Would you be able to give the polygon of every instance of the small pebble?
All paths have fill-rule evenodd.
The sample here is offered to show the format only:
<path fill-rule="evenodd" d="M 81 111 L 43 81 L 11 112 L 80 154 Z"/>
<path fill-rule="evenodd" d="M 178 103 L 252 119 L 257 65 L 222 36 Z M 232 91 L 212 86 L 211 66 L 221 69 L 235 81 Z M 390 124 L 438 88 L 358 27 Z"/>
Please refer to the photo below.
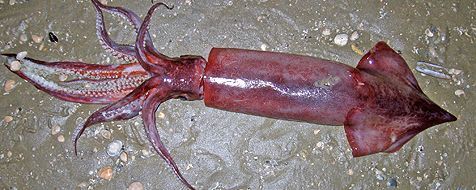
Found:
<path fill-rule="evenodd" d="M 59 80 L 59 81 L 63 82 L 67 80 L 68 76 L 65 74 L 60 74 L 58 78 Z"/>
<path fill-rule="evenodd" d="M 104 130 L 100 130 L 102 131 L 100 132 L 102 137 L 106 139 L 110 139 L 111 137 L 111 132 L 108 130 L 102 129 Z"/>
<path fill-rule="evenodd" d="M 78 184 L 77 187 L 82 188 L 80 189 L 85 188 L 88 186 L 88 183 L 86 182 L 82 182 Z"/>
<path fill-rule="evenodd" d="M 125 163 L 127 163 L 128 159 L 128 155 L 127 152 L 122 152 L 120 155 L 120 160 Z"/>
<path fill-rule="evenodd" d="M 382 171 L 381 171 L 377 169 L 375 172 L 376 176 L 376 179 L 381 181 L 385 179 L 385 176 Z"/>
<path fill-rule="evenodd" d="M 10 70 L 15 71 L 19 71 L 21 68 L 21 63 L 19 61 L 15 60 L 16 61 L 12 61 L 10 64 Z"/>
<path fill-rule="evenodd" d="M 16 2 L 16 0 L 10 0 L 9 3 L 10 5 L 14 5 Z"/>
<path fill-rule="evenodd" d="M 26 34 L 21 34 L 20 37 L 20 41 L 25 42 L 29 39 L 28 38 Z"/>
<path fill-rule="evenodd" d="M 463 95 L 466 93 L 462 90 L 459 89 L 455 91 L 454 94 L 459 97 L 462 95 Z"/>
<path fill-rule="evenodd" d="M 260 48 L 261 48 L 262 51 L 266 51 L 268 47 L 266 44 L 262 44 Z"/>
<path fill-rule="evenodd" d="M 13 121 L 13 117 L 11 116 L 5 116 L 3 120 L 4 122 L 8 123 L 12 121 Z"/>
<path fill-rule="evenodd" d="M 429 29 L 431 28 L 427 28 L 425 31 L 426 36 L 429 37 L 433 37 L 434 35 L 434 33 Z"/>
<path fill-rule="evenodd" d="M 317 135 L 320 131 L 321 130 L 317 129 L 313 131 L 314 135 Z"/>
<path fill-rule="evenodd" d="M 11 151 L 7 151 L 7 158 L 10 158 L 12 156 L 12 152 Z"/>
<path fill-rule="evenodd" d="M 108 145 L 107 154 L 112 157 L 118 156 L 121 152 L 123 144 L 122 142 L 118 140 L 115 140 Z"/>
<path fill-rule="evenodd" d="M 22 60 L 27 56 L 27 52 L 25 51 L 21 51 L 23 52 L 19 52 L 16 56 L 17 61 L 18 60 Z"/>
<path fill-rule="evenodd" d="M 59 125 L 55 125 L 53 126 L 52 126 L 51 130 L 51 134 L 54 135 L 58 134 L 59 133 L 61 129 Z"/>
<path fill-rule="evenodd" d="M 334 43 L 339 46 L 345 46 L 347 44 L 348 40 L 348 35 L 346 34 L 340 34 L 336 35 L 334 39 Z"/>
<path fill-rule="evenodd" d="M 388 187 L 392 187 L 393 188 L 397 187 L 397 183 L 398 184 L 396 179 L 394 178 L 392 178 L 388 180 L 387 185 Z"/>
<path fill-rule="evenodd" d="M 99 0 L 100 3 L 106 5 L 107 4 L 107 0 Z"/>
<path fill-rule="evenodd" d="M 186 168 L 184 169 L 188 171 L 189 170 L 192 168 L 193 168 L 193 164 L 189 164 L 191 163 L 187 164 Z"/>
<path fill-rule="evenodd" d="M 351 49 L 356 53 L 359 55 L 364 55 L 364 52 L 355 44 L 351 44 Z"/>
<path fill-rule="evenodd" d="M 98 176 L 102 179 L 107 180 L 111 180 L 112 178 L 113 170 L 111 166 L 106 166 L 102 168 L 98 171 Z"/>
<path fill-rule="evenodd" d="M 32 35 L 32 40 L 36 43 L 41 43 L 43 39 L 43 37 L 38 35 Z"/>
<path fill-rule="evenodd" d="M 331 34 L 331 30 L 327 28 L 323 30 L 322 33 L 323 36 L 329 36 Z"/>
<path fill-rule="evenodd" d="M 317 144 L 316 142 L 316 147 L 321 148 L 325 145 L 324 144 L 323 142 L 318 142 Z"/>
<path fill-rule="evenodd" d="M 457 75 L 461 74 L 462 70 L 459 70 L 457 69 L 452 68 L 447 72 L 452 75 Z"/>
<path fill-rule="evenodd" d="M 142 149 L 144 150 L 141 150 L 142 155 L 145 157 L 151 156 L 150 155 L 150 151 L 146 149 Z"/>
<path fill-rule="evenodd" d="M 140 182 L 135 182 L 131 183 L 127 189 L 128 190 L 143 190 L 144 188 L 143 184 Z"/>
<path fill-rule="evenodd" d="M 359 32 L 357 31 L 355 31 L 351 34 L 350 39 L 352 41 L 353 41 L 357 40 L 360 36 Z"/>
<path fill-rule="evenodd" d="M 347 173 L 348 175 L 352 176 L 354 172 L 353 171 L 352 169 L 349 169 Z"/>
<path fill-rule="evenodd" d="M 164 119 L 165 118 L 165 114 L 163 112 L 159 112 L 158 117 L 159 118 Z"/>
<path fill-rule="evenodd" d="M 8 80 L 4 83 L 4 91 L 8 93 L 12 91 L 14 89 L 16 82 L 13 80 L 10 79 Z"/>
<path fill-rule="evenodd" d="M 65 142 L 65 137 L 63 135 L 59 135 L 57 138 L 58 142 L 62 142 L 61 143 Z"/>

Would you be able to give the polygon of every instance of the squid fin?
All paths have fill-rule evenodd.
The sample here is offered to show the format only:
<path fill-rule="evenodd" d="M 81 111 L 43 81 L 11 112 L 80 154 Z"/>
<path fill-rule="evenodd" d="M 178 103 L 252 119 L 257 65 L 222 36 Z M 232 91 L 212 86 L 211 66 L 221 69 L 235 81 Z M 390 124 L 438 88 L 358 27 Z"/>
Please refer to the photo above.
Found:
<path fill-rule="evenodd" d="M 365 71 L 371 73 L 378 73 L 386 77 L 400 81 L 412 87 L 422 93 L 422 91 L 416 79 L 407 64 L 405 60 L 396 52 L 384 42 L 380 41 L 358 62 L 357 69 Z"/>
<path fill-rule="evenodd" d="M 403 58 L 387 45 L 383 42 L 378 42 L 373 49 L 362 58 L 357 67 L 360 71 L 377 77 L 372 77 L 366 78 L 369 87 L 364 102 L 360 105 L 355 107 L 348 112 L 344 124 L 344 129 L 354 157 L 363 156 L 381 152 L 391 153 L 397 151 L 406 143 L 423 130 L 435 125 L 456 120 L 456 117 L 443 109 L 433 102 L 423 93 L 411 71 Z M 381 81 L 370 81 L 372 80 L 383 80 Z"/>

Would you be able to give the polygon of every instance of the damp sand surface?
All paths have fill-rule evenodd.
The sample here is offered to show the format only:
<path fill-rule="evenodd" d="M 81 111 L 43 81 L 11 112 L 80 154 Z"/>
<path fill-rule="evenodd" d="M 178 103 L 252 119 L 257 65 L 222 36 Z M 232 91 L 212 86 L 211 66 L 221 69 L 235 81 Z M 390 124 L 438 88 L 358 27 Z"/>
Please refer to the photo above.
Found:
<path fill-rule="evenodd" d="M 476 189 L 475 134 L 475 73 L 476 47 L 476 1 L 420 1 L 412 2 L 390 1 L 268 1 L 214 0 L 198 1 L 166 1 L 174 6 L 173 10 L 160 9 L 153 18 L 150 29 L 157 50 L 169 56 L 188 54 L 207 56 L 212 47 L 231 47 L 293 53 L 324 58 L 355 66 L 363 53 L 367 51 L 378 41 L 386 41 L 406 59 L 425 93 L 438 104 L 458 117 L 458 121 L 434 127 L 419 134 L 395 154 L 380 154 L 353 159 L 342 128 L 271 119 L 221 111 L 205 107 L 202 102 L 169 101 L 161 105 L 157 113 L 158 130 L 186 178 L 198 189 L 451 189 Z M 175 178 L 170 169 L 149 146 L 139 118 L 121 122 L 113 122 L 95 125 L 87 130 L 79 142 L 79 156 L 74 155 L 71 140 L 72 130 L 101 106 L 70 103 L 53 98 L 38 90 L 3 67 L 0 67 L 0 154 L 0 189 L 184 189 L 183 185 Z M 97 39 L 95 29 L 95 11 L 90 1 L 84 0 L 57 1 L 49 0 L 0 0 L 0 53 L 28 52 L 28 57 L 47 61 L 76 60 L 92 63 L 117 64 L 123 63 L 104 52 Z M 133 43 L 135 35 L 131 26 L 119 17 L 106 15 L 107 27 L 113 39 L 125 43 Z M 133 1 L 115 0 L 106 2 L 110 5 L 127 7 L 142 16 L 152 4 L 149 0 L 138 3 Z M 119 141 L 123 148 L 116 147 Z"/>

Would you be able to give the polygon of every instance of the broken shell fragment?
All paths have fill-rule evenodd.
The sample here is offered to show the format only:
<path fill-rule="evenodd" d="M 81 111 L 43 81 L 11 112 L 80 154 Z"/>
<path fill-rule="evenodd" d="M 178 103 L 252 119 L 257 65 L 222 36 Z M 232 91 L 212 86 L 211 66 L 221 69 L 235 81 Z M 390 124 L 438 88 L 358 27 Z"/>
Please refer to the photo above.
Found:
<path fill-rule="evenodd" d="M 103 129 L 100 133 L 102 137 L 106 139 L 110 139 L 111 137 L 111 132 L 108 130 Z"/>
<path fill-rule="evenodd" d="M 334 43 L 339 46 L 345 46 L 347 44 L 348 40 L 348 35 L 346 34 L 340 34 L 336 35 L 334 39 Z"/>
<path fill-rule="evenodd" d="M 8 123 L 12 121 L 13 121 L 13 117 L 11 116 L 5 116 L 3 120 L 4 122 Z"/>
<path fill-rule="evenodd" d="M 4 91 L 8 93 L 12 91 L 15 86 L 16 82 L 13 80 L 7 80 L 4 85 Z"/>
<path fill-rule="evenodd" d="M 128 155 L 127 152 L 122 152 L 120 155 L 120 160 L 125 163 L 127 163 L 128 159 Z"/>
<path fill-rule="evenodd" d="M 112 157 L 118 156 L 121 153 L 123 144 L 122 142 L 118 140 L 115 140 L 108 145 L 107 154 Z"/>
<path fill-rule="evenodd" d="M 110 180 L 112 179 L 113 170 L 111 166 L 106 166 L 102 168 L 98 171 L 98 175 L 101 179 Z"/>
<path fill-rule="evenodd" d="M 59 125 L 55 125 L 53 126 L 52 126 L 51 130 L 51 134 L 54 135 L 58 134 L 59 133 L 61 129 Z"/>
<path fill-rule="evenodd" d="M 128 190 L 143 190 L 144 188 L 143 184 L 140 182 L 135 182 L 131 183 L 127 189 Z"/>
<path fill-rule="evenodd" d="M 444 79 L 448 79 L 452 78 L 448 75 L 448 69 L 447 69 L 444 67 L 436 64 L 420 61 L 418 61 L 415 69 L 419 72 L 433 77 Z"/>
<path fill-rule="evenodd" d="M 41 42 L 43 39 L 43 37 L 38 35 L 32 35 L 32 40 L 36 43 L 41 43 Z"/>
<path fill-rule="evenodd" d="M 459 97 L 465 94 L 465 92 L 463 90 L 459 89 L 455 91 L 454 94 Z"/>
<path fill-rule="evenodd" d="M 63 135 L 59 135 L 57 138 L 58 142 L 62 142 L 61 143 L 65 142 L 65 137 Z"/>

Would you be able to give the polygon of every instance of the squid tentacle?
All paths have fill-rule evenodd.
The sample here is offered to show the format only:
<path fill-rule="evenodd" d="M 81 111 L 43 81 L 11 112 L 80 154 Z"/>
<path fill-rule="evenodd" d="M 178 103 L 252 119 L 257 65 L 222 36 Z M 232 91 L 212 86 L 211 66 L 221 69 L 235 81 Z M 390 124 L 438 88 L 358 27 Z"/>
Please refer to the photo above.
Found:
<path fill-rule="evenodd" d="M 178 177 L 180 181 L 190 189 L 195 189 L 183 176 L 174 160 L 165 146 L 162 142 L 160 136 L 156 127 L 156 118 L 155 114 L 157 110 L 161 103 L 169 99 L 170 99 L 170 93 L 159 90 L 153 93 L 154 95 L 149 97 L 145 101 L 141 116 L 144 123 L 144 127 L 149 140 L 158 154 L 164 159 L 171 168 L 176 176 Z"/>
<path fill-rule="evenodd" d="M 16 54 L 1 54 L 7 57 L 7 62 L 5 66 L 17 75 L 33 84 L 37 88 L 53 96 L 66 101 L 81 103 L 87 103 L 104 104 L 114 102 L 124 97 L 136 87 L 149 78 L 149 74 L 137 63 L 118 65 L 106 65 L 90 64 L 79 62 L 46 62 L 28 58 L 21 60 L 16 60 Z M 11 66 L 14 61 L 19 61 L 21 64 L 19 70 L 12 70 Z M 59 77 L 64 74 L 68 80 L 61 81 Z"/>
<path fill-rule="evenodd" d="M 30 58 L 26 58 L 22 60 L 17 60 L 22 63 L 26 67 L 22 67 L 22 69 L 34 69 L 47 74 L 59 73 L 72 75 L 78 77 L 82 78 L 95 79 L 109 79 L 126 77 L 136 75 L 148 75 L 147 71 L 142 68 L 138 62 L 134 62 L 127 64 L 115 65 L 92 64 L 75 61 L 47 62 Z M 16 58 L 16 54 L 1 54 L 7 57 L 8 61 L 7 66 L 17 59 Z"/>
<path fill-rule="evenodd" d="M 134 46 L 130 45 L 122 45 L 117 46 L 118 44 L 112 40 L 106 32 L 104 22 L 103 15 L 101 10 L 105 11 L 112 14 L 118 15 L 131 23 L 137 33 L 142 22 L 141 18 L 133 12 L 125 8 L 119 7 L 114 7 L 105 5 L 96 0 L 92 0 L 94 6 L 97 12 L 97 16 L 96 25 L 97 31 L 100 41 L 105 49 L 111 51 L 119 51 L 118 53 L 123 54 L 130 56 L 134 56 L 135 60 L 135 55 Z M 145 38 L 145 45 L 148 53 L 156 54 L 156 56 L 164 56 L 158 52 L 154 47 L 149 33 L 147 30 Z M 126 50 L 122 52 L 121 50 Z"/>
<path fill-rule="evenodd" d="M 142 107 L 146 98 L 153 94 L 149 92 L 155 88 L 163 89 L 163 87 L 156 87 L 162 79 L 161 77 L 155 77 L 148 80 L 135 89 L 130 93 L 126 96 L 118 101 L 111 104 L 98 110 L 91 115 L 86 121 L 83 125 L 77 127 L 74 131 L 72 138 L 75 154 L 77 154 L 77 143 L 81 135 L 84 133 L 85 129 L 95 124 L 105 122 L 121 120 L 126 120 L 137 116 L 142 109 Z"/>
<path fill-rule="evenodd" d="M 161 91 L 157 91 L 154 95 L 149 97 L 144 104 L 142 111 L 142 118 L 147 135 L 149 140 L 158 154 L 166 161 L 180 181 L 190 189 L 194 189 L 194 187 L 184 178 L 175 162 L 167 149 L 162 142 L 156 127 L 156 120 L 155 113 L 161 103 L 173 97 L 172 92 Z M 148 25 L 154 12 L 159 6 L 163 6 L 170 10 L 173 8 L 163 3 L 155 3 L 149 10 L 140 27 L 137 37 L 135 47 L 138 54 L 138 59 L 143 68 L 156 74 L 162 74 L 163 70 L 170 66 L 170 61 L 173 60 L 157 52 L 157 54 L 147 54 L 147 47 L 144 47 L 144 42 Z"/>
<path fill-rule="evenodd" d="M 107 6 L 96 0 L 92 0 L 94 6 L 109 13 L 117 15 L 130 22 L 136 31 L 137 32 L 138 31 L 140 26 L 141 26 L 142 21 L 140 17 L 137 14 L 130 10 L 125 8 L 119 7 Z M 146 45 L 152 47 L 152 40 L 148 31 L 147 30 L 146 41 Z"/>
<path fill-rule="evenodd" d="M 154 12 L 158 7 L 163 6 L 170 10 L 173 9 L 173 6 L 171 7 L 164 3 L 155 3 L 149 10 L 140 27 L 137 37 L 135 45 L 136 51 L 138 55 L 137 58 L 141 64 L 143 68 L 154 73 L 159 74 L 164 73 L 164 68 L 169 67 L 169 63 L 172 59 L 157 52 L 154 54 L 147 54 L 146 55 L 147 51 L 144 46 L 145 37 L 149 23 Z"/>
<path fill-rule="evenodd" d="M 93 1 L 95 9 L 96 9 L 96 31 L 99 41 L 101 45 L 106 51 L 106 52 L 111 53 L 114 57 L 127 61 L 131 61 L 135 60 L 135 54 L 133 46 L 129 45 L 121 44 L 119 44 L 113 41 L 108 34 L 106 28 L 103 14 L 100 8 Z"/>

